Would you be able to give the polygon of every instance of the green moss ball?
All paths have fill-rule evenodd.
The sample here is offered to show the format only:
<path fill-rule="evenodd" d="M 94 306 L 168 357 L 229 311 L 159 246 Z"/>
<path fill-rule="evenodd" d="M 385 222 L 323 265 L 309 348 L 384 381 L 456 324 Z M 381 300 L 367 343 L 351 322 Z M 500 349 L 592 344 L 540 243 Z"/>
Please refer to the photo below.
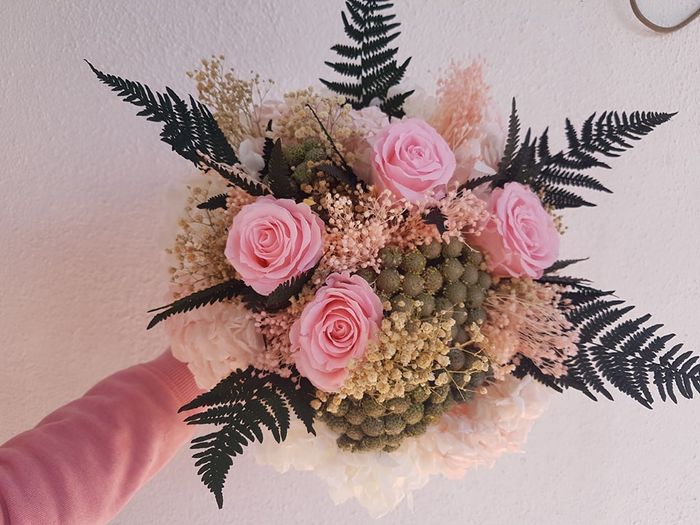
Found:
<path fill-rule="evenodd" d="M 389 294 L 396 292 L 401 286 L 401 277 L 397 270 L 393 268 L 384 268 L 379 274 L 376 279 L 376 287 L 382 292 Z"/>
<path fill-rule="evenodd" d="M 466 301 L 467 297 L 467 286 L 460 281 L 450 283 L 445 287 L 444 294 L 447 299 L 454 305 L 462 304 Z"/>
<path fill-rule="evenodd" d="M 434 241 L 430 242 L 432 243 L 422 245 L 419 249 L 424 256 L 429 260 L 437 259 L 441 255 L 442 247 L 441 243 Z"/>
<path fill-rule="evenodd" d="M 434 297 L 426 293 L 422 293 L 416 297 L 416 300 L 420 302 L 422 306 L 420 307 L 419 311 L 419 315 L 424 318 L 431 316 L 435 310 L 435 306 L 436 302 Z"/>
<path fill-rule="evenodd" d="M 461 349 L 454 348 L 449 351 L 448 356 L 450 360 L 449 368 L 452 370 L 459 371 L 463 370 L 466 364 L 466 358 L 465 354 Z"/>
<path fill-rule="evenodd" d="M 423 418 L 424 408 L 422 404 L 415 403 L 411 405 L 401 416 L 404 421 L 409 425 L 412 425 L 417 423 Z"/>
<path fill-rule="evenodd" d="M 443 262 L 442 267 L 442 272 L 444 279 L 448 282 L 453 282 L 458 281 L 464 271 L 464 267 L 457 259 L 453 258 L 448 258 Z"/>
<path fill-rule="evenodd" d="M 338 434 L 342 434 L 348 429 L 349 423 L 344 418 L 335 416 L 331 416 L 326 419 L 326 423 L 330 429 L 334 432 Z"/>
<path fill-rule="evenodd" d="M 477 372 L 471 375 L 469 385 L 470 387 L 475 388 L 479 387 L 485 382 L 487 378 L 487 374 L 483 372 Z"/>
<path fill-rule="evenodd" d="M 442 253 L 445 258 L 456 258 L 460 256 L 465 246 L 465 244 L 456 237 L 450 239 L 447 243 L 442 244 Z"/>
<path fill-rule="evenodd" d="M 318 162 L 326 159 L 327 157 L 325 150 L 321 147 L 313 147 L 308 150 L 305 155 L 304 160 L 309 161 Z"/>
<path fill-rule="evenodd" d="M 430 396 L 431 392 L 429 388 L 425 385 L 421 385 L 415 389 L 411 392 L 411 397 L 415 403 L 419 404 L 425 402 Z"/>
<path fill-rule="evenodd" d="M 369 436 L 362 439 L 358 445 L 359 450 L 367 451 L 380 450 L 385 446 L 385 439 L 381 436 Z"/>
<path fill-rule="evenodd" d="M 336 441 L 337 445 L 341 450 L 349 452 L 353 451 L 355 449 L 356 443 L 353 439 L 346 435 L 340 435 Z"/>
<path fill-rule="evenodd" d="M 479 251 L 473 250 L 469 252 L 468 257 L 469 261 L 473 264 L 477 266 L 479 266 L 483 261 L 483 256 Z"/>
<path fill-rule="evenodd" d="M 374 283 L 377 277 L 377 273 L 371 268 L 360 268 L 356 273 L 364 279 L 370 284 Z"/>
<path fill-rule="evenodd" d="M 403 285 L 403 290 L 405 294 L 411 297 L 415 297 L 424 292 L 425 288 L 425 283 L 423 277 L 414 273 L 410 273 L 404 276 Z"/>
<path fill-rule="evenodd" d="M 364 433 L 360 426 L 349 426 L 345 433 L 348 437 L 356 441 L 360 440 L 364 437 Z"/>
<path fill-rule="evenodd" d="M 430 402 L 434 404 L 440 404 L 445 402 L 449 393 L 449 384 L 434 387 L 429 398 Z"/>
<path fill-rule="evenodd" d="M 468 262 L 463 265 L 464 267 L 464 271 L 461 277 L 461 281 L 467 285 L 473 285 L 478 283 L 479 277 L 479 272 L 476 266 Z"/>
<path fill-rule="evenodd" d="M 425 409 L 424 416 L 424 421 L 428 423 L 432 423 L 436 421 L 445 413 L 446 409 L 445 405 L 442 403 L 437 404 L 432 404 L 428 405 Z"/>
<path fill-rule="evenodd" d="M 452 313 L 452 317 L 455 321 L 455 325 L 462 326 L 466 322 L 468 318 L 468 314 L 464 307 L 455 306 Z"/>
<path fill-rule="evenodd" d="M 480 307 L 485 299 L 485 293 L 480 287 L 476 286 L 467 286 L 466 300 L 469 306 L 473 308 Z"/>
<path fill-rule="evenodd" d="M 292 177 L 297 183 L 302 184 L 310 184 L 313 180 L 313 173 L 305 164 L 301 164 L 295 168 Z"/>
<path fill-rule="evenodd" d="M 418 250 L 415 250 L 404 254 L 403 259 L 400 266 L 403 271 L 407 273 L 412 273 L 419 274 L 425 269 L 427 261 L 425 256 Z"/>
<path fill-rule="evenodd" d="M 334 415 L 339 417 L 343 417 L 347 414 L 349 407 L 350 409 L 350 404 L 349 400 L 345 397 L 340 403 Z"/>
<path fill-rule="evenodd" d="M 432 267 L 428 267 L 423 273 L 423 275 L 425 290 L 428 293 L 435 293 L 441 289 L 444 283 L 444 279 L 442 274 L 438 268 Z"/>
<path fill-rule="evenodd" d="M 409 313 L 413 308 L 414 303 L 413 299 L 404 294 L 397 294 L 392 297 L 391 301 L 392 311 Z"/>
<path fill-rule="evenodd" d="M 406 411 L 411 404 L 409 399 L 403 398 L 394 398 L 387 401 L 385 405 L 387 410 L 391 413 L 400 414 Z"/>
<path fill-rule="evenodd" d="M 360 426 L 362 430 L 367 436 L 371 436 L 375 437 L 381 435 L 384 431 L 384 424 L 383 419 L 371 417 L 367 417 Z"/>
<path fill-rule="evenodd" d="M 479 272 L 478 280 L 478 284 L 482 289 L 486 289 L 490 288 L 492 284 L 492 280 L 490 276 L 487 272 Z"/>
<path fill-rule="evenodd" d="M 303 162 L 305 157 L 305 152 L 304 148 L 301 144 L 297 144 L 285 148 L 283 152 L 285 159 L 290 166 L 296 166 Z"/>
<path fill-rule="evenodd" d="M 364 420 L 366 416 L 359 406 L 351 406 L 346 413 L 345 418 L 351 425 L 360 425 Z"/>
<path fill-rule="evenodd" d="M 405 429 L 406 423 L 399 414 L 390 414 L 384 418 L 384 431 L 389 435 L 398 435 Z"/>
<path fill-rule="evenodd" d="M 369 396 L 365 396 L 362 400 L 361 405 L 362 410 L 365 415 L 369 417 L 379 417 L 383 415 L 385 410 L 383 405 L 379 403 L 373 398 Z"/>
<path fill-rule="evenodd" d="M 445 297 L 441 296 L 436 298 L 435 305 L 435 312 L 446 312 L 451 314 L 453 307 L 452 303 Z"/>
<path fill-rule="evenodd" d="M 470 308 L 469 310 L 468 321 L 471 323 L 477 323 L 484 322 L 487 316 L 486 311 L 480 307 L 475 308 Z"/>
<path fill-rule="evenodd" d="M 408 437 L 416 437 L 421 435 L 425 433 L 428 426 L 428 421 L 421 420 L 415 424 L 411 425 L 407 425 L 406 429 L 404 431 L 404 435 Z"/>
<path fill-rule="evenodd" d="M 402 256 L 401 252 L 399 248 L 395 246 L 386 246 L 380 250 L 378 254 L 380 259 L 382 263 L 385 268 L 398 268 L 402 261 Z"/>

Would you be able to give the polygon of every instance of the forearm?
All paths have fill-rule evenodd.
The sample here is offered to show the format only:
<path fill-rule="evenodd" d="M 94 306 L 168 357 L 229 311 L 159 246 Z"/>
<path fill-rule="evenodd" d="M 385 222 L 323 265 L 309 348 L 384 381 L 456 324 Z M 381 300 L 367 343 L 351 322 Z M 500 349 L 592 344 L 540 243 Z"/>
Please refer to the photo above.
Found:
<path fill-rule="evenodd" d="M 183 423 L 176 410 L 199 392 L 188 370 L 167 352 L 154 361 L 124 370 L 100 382 L 81 398 L 53 412 L 33 429 L 17 436 L 0 447 L 0 515 L 3 525 L 44 524 L 98 524 L 107 522 L 123 507 L 137 490 L 168 462 L 175 453 L 191 436 L 191 429 Z"/>

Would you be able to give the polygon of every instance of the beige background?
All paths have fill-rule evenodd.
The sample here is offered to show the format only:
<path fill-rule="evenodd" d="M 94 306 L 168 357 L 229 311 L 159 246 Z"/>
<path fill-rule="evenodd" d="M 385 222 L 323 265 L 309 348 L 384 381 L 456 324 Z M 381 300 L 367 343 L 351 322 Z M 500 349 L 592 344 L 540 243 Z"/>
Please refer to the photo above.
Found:
<path fill-rule="evenodd" d="M 167 345 L 161 332 L 146 333 L 147 308 L 160 304 L 165 285 L 161 254 L 162 239 L 172 226 L 162 220 L 164 193 L 193 170 L 158 140 L 158 127 L 141 119 L 96 81 L 81 59 L 86 57 L 105 70 L 161 88 L 166 83 L 181 93 L 193 90 L 184 73 L 209 53 L 225 53 L 233 66 L 275 78 L 282 88 L 302 87 L 324 73 L 329 46 L 341 38 L 340 0 L 182 1 L 87 1 L 1 0 L 0 9 L 0 342 L 0 442 L 36 423 L 44 414 L 79 395 L 102 376 L 158 354 Z M 612 173 L 598 173 L 617 194 L 596 197 L 600 207 L 566 214 L 570 230 L 564 241 L 564 257 L 592 256 L 579 270 L 654 315 L 693 347 L 700 348 L 700 327 L 697 316 L 700 293 L 697 197 L 700 192 L 699 21 L 674 36 L 653 36 L 633 19 L 626 0 L 560 0 L 516 1 L 399 0 L 397 10 L 404 25 L 400 52 L 414 57 L 409 80 L 430 89 L 437 70 L 451 59 L 485 58 L 495 98 L 506 111 L 511 96 L 517 96 L 524 121 L 539 131 L 550 124 L 553 137 L 561 137 L 565 115 L 579 122 L 597 109 L 679 110 L 679 115 L 615 163 Z M 659 407 L 652 413 L 625 399 L 595 404 L 574 393 L 558 397 L 533 431 L 525 455 L 506 457 L 494 469 L 470 473 L 462 482 L 435 480 L 416 497 L 413 513 L 405 505 L 379 523 L 469 523 L 608 524 L 697 523 L 700 516 L 700 462 L 697 445 L 700 423 L 698 401 Z M 220 513 L 195 475 L 186 449 L 140 493 L 114 522 L 120 524 L 259 523 L 366 523 L 369 518 L 355 503 L 333 508 L 321 483 L 312 474 L 275 475 L 271 469 L 256 467 L 250 457 L 237 461 L 226 492 L 227 509 Z M 696 7 L 697 0 L 639 2 L 654 19 L 673 23 Z"/>

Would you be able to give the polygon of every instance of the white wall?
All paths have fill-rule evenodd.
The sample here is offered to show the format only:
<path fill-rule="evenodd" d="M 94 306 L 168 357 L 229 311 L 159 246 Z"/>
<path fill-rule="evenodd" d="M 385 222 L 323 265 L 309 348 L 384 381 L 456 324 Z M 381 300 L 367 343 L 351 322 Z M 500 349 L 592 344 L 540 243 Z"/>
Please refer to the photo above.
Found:
<path fill-rule="evenodd" d="M 79 395 L 104 375 L 158 354 L 166 343 L 162 333 L 145 332 L 146 309 L 160 303 L 165 284 L 161 263 L 161 235 L 171 227 L 161 221 L 164 190 L 193 170 L 158 140 L 158 130 L 98 84 L 81 59 L 86 57 L 105 70 L 161 87 L 166 83 L 182 93 L 193 89 L 184 73 L 206 55 L 223 52 L 240 71 L 255 69 L 284 88 L 300 87 L 327 73 L 322 64 L 329 46 L 341 38 L 338 0 L 188 1 L 0 0 L 0 407 L 0 442 L 36 423 L 44 414 Z M 397 0 L 404 35 L 400 40 L 402 55 L 413 55 L 410 79 L 429 88 L 438 68 L 454 58 L 484 57 L 495 97 L 507 111 L 510 97 L 517 96 L 524 120 L 539 130 L 551 124 L 553 137 L 560 136 L 565 115 L 580 121 L 597 109 L 679 110 L 679 115 L 614 164 L 614 172 L 603 175 L 616 194 L 598 197 L 599 208 L 568 213 L 564 256 L 592 256 L 581 268 L 603 288 L 616 288 L 621 296 L 655 314 L 692 347 L 700 348 L 700 326 L 697 315 L 700 293 L 697 197 L 700 191 L 699 21 L 675 35 L 653 36 L 633 19 L 626 0 L 561 0 L 515 1 Z M 380 523 L 474 523 L 607 524 L 698 523 L 700 515 L 699 401 L 659 407 L 651 412 L 625 399 L 595 404 L 572 392 L 557 398 L 533 432 L 525 455 L 507 457 L 492 470 L 471 473 L 463 482 L 434 481 L 416 497 L 414 513 L 404 506 Z M 114 522 L 119 524 L 262 523 L 366 523 L 369 518 L 355 503 L 333 508 L 321 483 L 312 474 L 277 475 L 245 458 L 237 462 L 227 489 L 227 509 L 220 513 L 195 475 L 186 449 L 138 495 Z M 697 1 L 644 0 L 640 5 L 661 22 L 674 22 L 696 7 Z"/>

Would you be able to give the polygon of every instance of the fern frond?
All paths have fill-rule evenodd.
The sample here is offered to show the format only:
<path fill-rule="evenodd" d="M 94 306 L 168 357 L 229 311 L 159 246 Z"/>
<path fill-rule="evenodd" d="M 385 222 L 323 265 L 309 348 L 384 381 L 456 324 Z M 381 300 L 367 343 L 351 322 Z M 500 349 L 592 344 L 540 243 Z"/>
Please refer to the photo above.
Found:
<path fill-rule="evenodd" d="M 587 258 L 582 259 L 576 259 L 558 260 L 544 271 L 544 275 L 546 275 L 559 271 L 579 262 L 583 262 L 587 260 Z"/>
<path fill-rule="evenodd" d="M 598 118 L 595 113 L 585 120 L 579 132 L 569 118 L 565 122 L 565 133 L 569 149 L 554 154 L 550 151 L 548 128 L 538 137 L 530 140 L 530 130 L 526 132 L 524 140 L 520 142 L 520 123 L 515 104 L 513 100 L 506 145 L 496 175 L 491 182 L 492 187 L 501 187 L 510 181 L 528 185 L 542 197 L 543 203 L 556 209 L 571 208 L 595 205 L 570 188 L 578 188 L 608 193 L 612 192 L 596 178 L 581 171 L 595 168 L 610 169 L 610 166 L 599 157 L 616 157 L 633 146 L 633 142 L 641 138 L 672 118 L 675 113 L 635 112 L 631 113 L 603 112 Z"/>
<path fill-rule="evenodd" d="M 253 195 L 262 195 L 265 189 L 254 181 L 235 173 L 232 167 L 240 163 L 238 158 L 215 119 L 207 107 L 190 96 L 186 102 L 171 89 L 166 87 L 166 93 L 155 93 L 147 86 L 140 83 L 102 72 L 85 60 L 99 80 L 118 94 L 125 101 L 142 109 L 136 114 L 145 117 L 148 121 L 162 123 L 161 140 L 170 145 L 174 151 L 204 171 L 211 169 L 218 172 L 230 182 L 240 187 Z"/>
<path fill-rule="evenodd" d="M 266 296 L 249 294 L 244 299 L 249 309 L 258 311 L 263 310 L 269 312 L 274 312 L 280 310 L 289 306 L 291 298 L 299 295 L 302 291 L 303 287 L 312 277 L 318 266 L 314 267 L 300 274 L 275 288 L 270 294 Z"/>
<path fill-rule="evenodd" d="M 310 433 L 315 433 L 313 427 L 315 412 L 310 403 L 315 397 L 315 388 L 293 369 L 290 376 L 285 378 L 249 367 L 235 372 L 207 392 L 180 408 L 180 412 L 205 409 L 186 418 L 185 422 L 190 425 L 215 425 L 219 430 L 193 439 L 191 445 L 196 466 L 203 482 L 214 495 L 219 508 L 223 507 L 223 489 L 234 458 L 244 452 L 245 447 L 254 442 L 262 442 L 264 438 L 263 430 L 267 429 L 277 442 L 285 441 L 290 425 L 290 409 L 296 414 Z"/>
<path fill-rule="evenodd" d="M 211 197 L 207 200 L 197 205 L 197 209 L 212 210 L 226 208 L 227 202 L 227 194 L 223 193 L 224 194 L 218 194 Z"/>
<path fill-rule="evenodd" d="M 650 323 L 651 315 L 628 318 L 628 314 L 634 307 L 612 297 L 612 293 L 594 289 L 580 279 L 563 278 L 560 284 L 568 288 L 562 295 L 561 309 L 569 322 L 576 326 L 579 333 L 577 344 L 579 352 L 566 362 L 567 375 L 560 378 L 541 378 L 542 372 L 534 369 L 521 359 L 521 365 L 515 371 L 519 378 L 527 374 L 555 389 L 572 388 L 579 390 L 594 400 L 600 394 L 612 401 L 613 397 L 608 388 L 611 386 L 648 408 L 652 408 L 655 398 L 650 387 L 655 384 L 659 399 L 677 401 L 677 394 L 688 399 L 700 392 L 700 357 L 690 352 L 679 353 L 682 345 L 665 350 L 675 335 L 657 335 L 664 325 Z M 540 282 L 550 282 L 558 276 L 544 276 Z M 591 132 L 584 130 L 583 136 Z"/>
<path fill-rule="evenodd" d="M 385 13 L 394 4 L 383 0 L 345 0 L 346 12 L 341 13 L 344 32 L 352 43 L 335 45 L 330 49 L 341 57 L 341 61 L 327 61 L 326 63 L 333 71 L 352 80 L 348 82 L 339 82 L 320 79 L 323 84 L 331 90 L 347 97 L 355 110 L 367 107 L 378 98 L 381 110 L 391 117 L 401 118 L 404 114 L 403 104 L 413 91 L 389 95 L 390 90 L 400 83 L 410 62 L 410 58 L 399 64 L 396 58 L 398 49 L 389 45 L 401 35 L 398 29 L 401 23 L 394 21 L 397 15 Z"/>
<path fill-rule="evenodd" d="M 162 321 L 178 313 L 183 313 L 214 303 L 232 299 L 237 296 L 246 296 L 257 295 L 246 285 L 243 282 L 233 279 L 193 293 L 162 307 L 150 310 L 149 313 L 159 311 L 148 324 L 147 329 L 150 329 Z"/>
<path fill-rule="evenodd" d="M 281 140 L 277 139 L 274 143 L 270 153 L 268 165 L 268 171 L 264 181 L 269 187 L 272 193 L 276 198 L 285 199 L 293 199 L 298 200 L 300 193 L 296 185 L 292 179 L 292 172 L 284 156 L 282 148 Z"/>

